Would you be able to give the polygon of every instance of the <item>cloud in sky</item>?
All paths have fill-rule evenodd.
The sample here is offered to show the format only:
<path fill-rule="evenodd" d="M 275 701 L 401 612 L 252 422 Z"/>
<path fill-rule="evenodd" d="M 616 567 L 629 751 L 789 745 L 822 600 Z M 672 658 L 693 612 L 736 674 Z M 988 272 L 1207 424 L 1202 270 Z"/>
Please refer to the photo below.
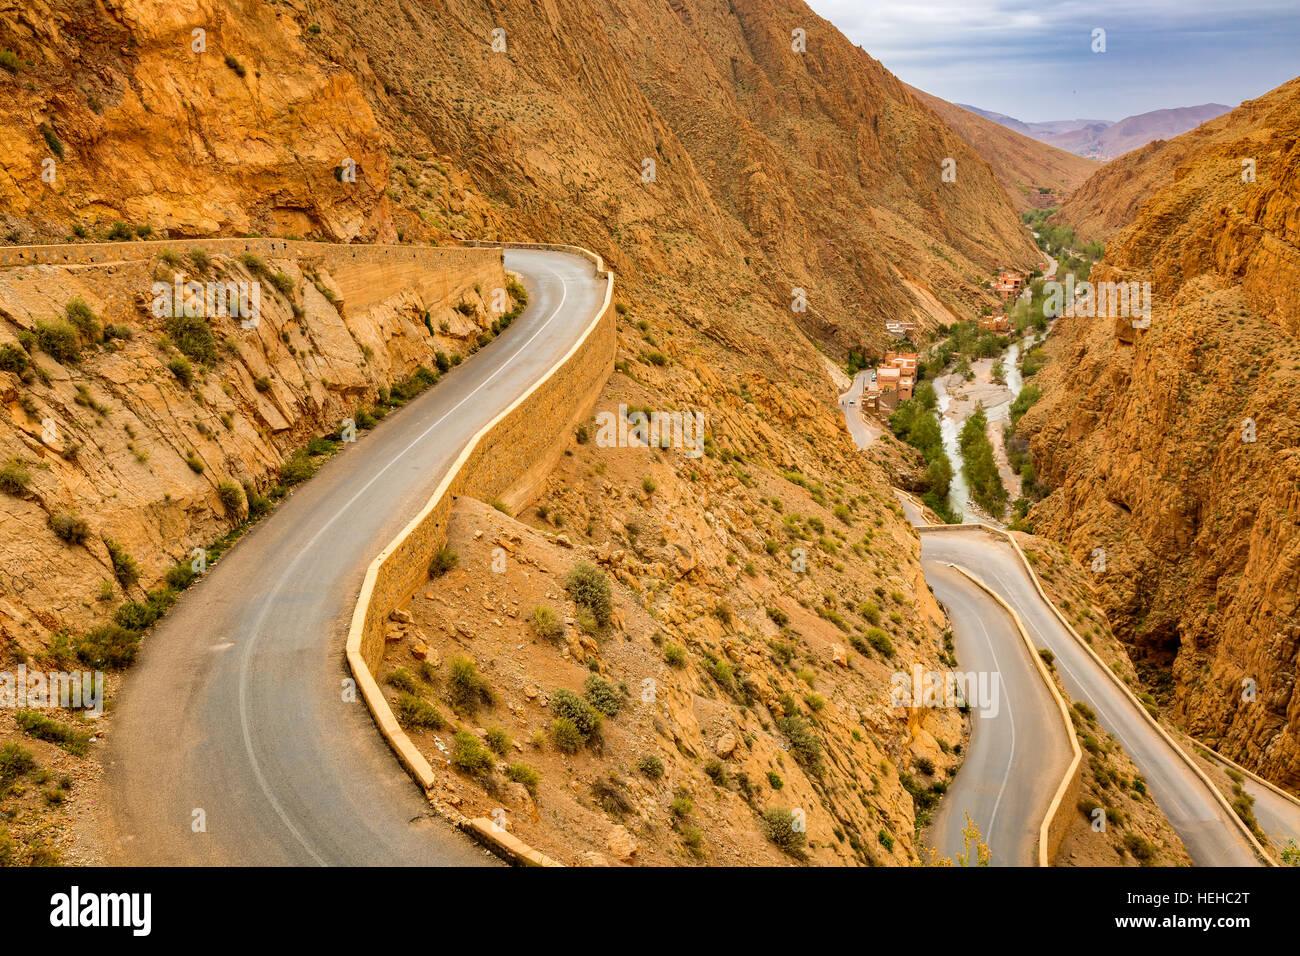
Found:
<path fill-rule="evenodd" d="M 1213 102 L 1234 106 L 1300 74 L 1300 2 L 1296 0 L 1106 0 L 875 0 L 807 0 L 811 8 L 906 82 L 951 101 L 975 105 L 1029 121 L 1078 118 L 1117 119 L 1151 110 Z M 1091 52 L 1093 29 L 1106 30 L 1106 53 Z"/>

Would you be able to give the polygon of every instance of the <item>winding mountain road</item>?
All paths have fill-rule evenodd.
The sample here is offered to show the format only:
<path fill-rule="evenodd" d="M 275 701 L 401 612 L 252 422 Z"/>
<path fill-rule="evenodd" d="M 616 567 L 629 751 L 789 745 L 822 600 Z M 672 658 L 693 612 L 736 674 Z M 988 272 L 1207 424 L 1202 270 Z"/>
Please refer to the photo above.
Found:
<path fill-rule="evenodd" d="M 985 584 L 1018 613 L 1036 646 L 1052 651 L 1061 680 L 1073 700 L 1086 702 L 1096 712 L 1100 724 L 1120 742 L 1146 779 L 1152 795 L 1184 843 L 1195 864 L 1202 866 L 1256 866 L 1263 862 L 1230 811 L 1219 802 L 1212 787 L 1200 778 L 1107 672 L 1079 643 L 1043 600 L 1018 555 L 1004 538 L 975 524 L 952 530 L 926 530 L 927 519 L 910 495 L 898 494 L 906 518 L 921 529 L 923 567 L 927 580 L 950 614 L 961 670 L 981 670 L 990 666 L 1006 673 L 1002 681 L 1003 698 L 1011 708 L 1038 708 L 1037 694 L 1008 668 L 1022 661 L 1023 643 L 1005 612 L 976 585 L 948 567 L 954 564 L 973 570 Z M 963 811 L 969 811 L 992 849 L 994 863 L 1025 860 L 1025 835 L 999 818 L 1009 810 L 990 794 L 1039 792 L 1044 786 L 1039 764 L 1056 767 L 1056 756 L 1029 754 L 1025 762 L 1015 758 L 1017 748 L 1002 738 L 1025 722 L 1009 717 L 983 722 L 976 716 L 968 758 L 954 780 L 927 833 L 931 845 L 947 856 L 962 849 Z M 1256 800 L 1255 813 L 1276 849 L 1292 839 L 1300 844 L 1300 805 L 1246 777 L 1243 786 Z M 1015 814 L 1030 813 L 1034 801 L 1026 796 L 1010 811 Z M 856 441 L 859 433 L 846 421 Z M 1030 822 L 1041 822 L 1041 811 Z"/>
<path fill-rule="evenodd" d="M 218 562 L 147 637 L 119 698 L 107 753 L 107 835 L 116 863 L 166 865 L 475 865 L 497 860 L 433 814 L 380 735 L 363 701 L 344 702 L 343 686 L 349 676 L 343 652 L 348 622 L 368 563 L 420 509 L 468 440 L 550 368 L 578 340 L 602 305 L 606 286 L 585 258 L 555 251 L 507 250 L 506 267 L 522 275 L 529 306 L 501 337 L 327 463 Z"/>
<path fill-rule="evenodd" d="M 950 615 L 959 672 L 998 676 L 991 700 L 972 702 L 973 731 L 961 769 L 941 803 L 926 834 L 927 843 L 945 858 L 964 852 L 963 828 L 968 814 L 993 852 L 992 865 L 1037 866 L 1040 824 L 1074 756 L 1058 706 L 1037 670 L 1011 616 L 994 599 L 946 562 L 930 560 L 922 562 L 926 579 Z"/>
<path fill-rule="evenodd" d="M 922 562 L 951 562 L 975 569 L 983 581 L 1017 611 L 1037 646 L 1049 649 L 1055 655 L 1055 666 L 1071 698 L 1088 704 L 1096 712 L 1099 723 L 1120 742 L 1146 779 L 1151 794 L 1178 833 L 1195 863 L 1202 866 L 1253 866 L 1261 862 L 1232 816 L 1216 799 L 1210 787 L 1189 768 L 1175 749 L 1150 725 L 1139 705 L 1132 701 L 1068 631 L 1042 599 L 1015 551 L 1002 537 L 978 527 L 964 527 L 959 530 L 922 532 Z M 956 614 L 963 614 L 962 606 L 956 605 Z"/>

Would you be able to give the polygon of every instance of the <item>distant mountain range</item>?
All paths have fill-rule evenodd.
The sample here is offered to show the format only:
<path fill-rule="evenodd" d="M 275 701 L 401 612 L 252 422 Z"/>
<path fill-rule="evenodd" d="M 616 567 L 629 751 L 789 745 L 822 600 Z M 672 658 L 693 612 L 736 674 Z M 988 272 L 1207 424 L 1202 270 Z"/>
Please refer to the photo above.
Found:
<path fill-rule="evenodd" d="M 1020 131 L 1010 124 L 1026 125 L 1007 117 L 997 120 L 983 116 L 972 110 L 953 104 L 910 86 L 910 91 L 937 113 L 941 119 L 990 164 L 1017 211 L 1058 206 L 1099 168 L 1097 163 L 1039 141 L 1028 133 Z"/>
<path fill-rule="evenodd" d="M 1229 111 L 1231 107 L 1213 103 L 1196 106 L 1157 110 L 1125 118 L 1117 122 L 1095 119 L 1082 119 L 1041 122 L 1025 122 L 1006 115 L 963 104 L 957 104 L 962 108 L 1024 135 L 1080 156 L 1105 162 L 1156 140 L 1173 138 Z"/>

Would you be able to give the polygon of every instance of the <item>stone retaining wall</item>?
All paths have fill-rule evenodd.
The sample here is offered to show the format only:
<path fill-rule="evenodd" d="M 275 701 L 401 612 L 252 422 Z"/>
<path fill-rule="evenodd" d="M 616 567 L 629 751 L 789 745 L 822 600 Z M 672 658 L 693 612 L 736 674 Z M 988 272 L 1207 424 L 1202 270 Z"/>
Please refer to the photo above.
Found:
<path fill-rule="evenodd" d="M 430 559 L 445 545 L 448 518 L 456 496 L 462 494 L 489 500 L 496 498 L 523 502 L 563 452 L 575 426 L 589 415 L 614 366 L 616 339 L 612 301 L 613 277 L 596 254 L 569 246 L 509 244 L 513 247 L 546 248 L 574 252 L 592 261 L 597 276 L 607 279 L 603 304 L 581 338 L 552 369 L 469 441 L 422 510 L 370 564 L 355 607 L 346 646 L 348 665 L 381 731 L 407 770 L 426 791 L 434 784 L 433 769 L 399 725 L 374 677 L 382 660 L 388 615 L 427 582 Z M 485 821 L 452 821 L 508 859 L 528 865 L 559 865 L 502 831 L 483 825 Z"/>
<path fill-rule="evenodd" d="M 412 290 L 425 301 L 441 301 L 467 295 L 474 285 L 480 285 L 485 296 L 501 281 L 504 254 L 500 245 L 419 246 L 415 245 L 355 245 L 271 238 L 203 238 L 127 242 L 82 243 L 40 246 L 0 247 L 0 268 L 40 265 L 99 265 L 152 259 L 167 249 L 181 255 L 199 247 L 210 254 L 239 255 L 249 252 L 265 259 L 290 258 L 304 262 L 318 262 L 329 271 L 342 293 L 344 306 L 355 312 L 373 306 L 404 290 Z"/>

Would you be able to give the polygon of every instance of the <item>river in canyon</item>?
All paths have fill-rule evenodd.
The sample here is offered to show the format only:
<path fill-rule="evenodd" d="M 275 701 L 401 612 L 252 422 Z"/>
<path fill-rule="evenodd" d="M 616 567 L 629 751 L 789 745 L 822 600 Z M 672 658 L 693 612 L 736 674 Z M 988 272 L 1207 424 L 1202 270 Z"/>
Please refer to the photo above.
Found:
<path fill-rule="evenodd" d="M 943 444 L 954 472 L 948 495 L 948 506 L 964 523 L 987 522 L 1002 525 L 1002 515 L 989 515 L 971 500 L 969 487 L 963 471 L 958 439 L 962 427 L 979 403 L 983 403 L 989 424 L 987 434 L 992 444 L 1003 482 L 1011 502 L 1020 496 L 1021 482 L 1007 462 L 1002 431 L 1009 418 L 1010 405 L 1023 388 L 1023 379 L 1017 360 L 1027 340 L 1018 340 L 1002 352 L 1005 383 L 995 382 L 991 374 L 995 359 L 985 358 L 970 363 L 974 378 L 968 381 L 955 373 L 942 376 L 934 381 Z"/>

